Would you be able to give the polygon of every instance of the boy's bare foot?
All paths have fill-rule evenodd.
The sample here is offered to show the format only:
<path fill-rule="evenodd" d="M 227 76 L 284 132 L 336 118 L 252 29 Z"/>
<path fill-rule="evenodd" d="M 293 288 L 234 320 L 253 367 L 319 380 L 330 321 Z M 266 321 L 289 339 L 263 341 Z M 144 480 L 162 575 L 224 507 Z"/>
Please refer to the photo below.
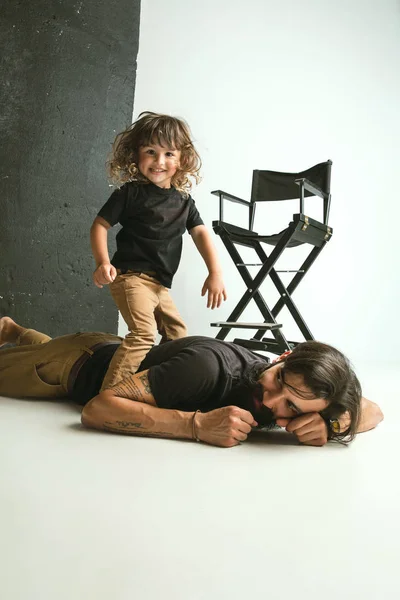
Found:
<path fill-rule="evenodd" d="M 22 332 L 23 328 L 16 323 L 9 317 L 5 316 L 5 317 L 0 318 L 0 347 L 7 343 L 14 343 L 17 339 L 21 332 Z"/>

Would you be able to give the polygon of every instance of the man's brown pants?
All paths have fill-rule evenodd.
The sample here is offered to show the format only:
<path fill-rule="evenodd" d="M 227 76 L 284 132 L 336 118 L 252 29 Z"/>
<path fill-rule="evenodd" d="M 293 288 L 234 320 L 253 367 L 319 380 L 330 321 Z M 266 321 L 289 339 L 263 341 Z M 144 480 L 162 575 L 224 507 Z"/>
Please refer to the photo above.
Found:
<path fill-rule="evenodd" d="M 25 329 L 18 338 L 16 347 L 0 349 L 0 395 L 15 397 L 59 398 L 68 396 L 72 392 L 68 388 L 69 375 L 74 364 L 83 354 L 93 354 L 92 348 L 98 344 L 105 343 L 121 343 L 121 338 L 112 334 L 100 333 L 79 333 L 63 336 L 53 339 L 46 335 L 32 329 Z"/>

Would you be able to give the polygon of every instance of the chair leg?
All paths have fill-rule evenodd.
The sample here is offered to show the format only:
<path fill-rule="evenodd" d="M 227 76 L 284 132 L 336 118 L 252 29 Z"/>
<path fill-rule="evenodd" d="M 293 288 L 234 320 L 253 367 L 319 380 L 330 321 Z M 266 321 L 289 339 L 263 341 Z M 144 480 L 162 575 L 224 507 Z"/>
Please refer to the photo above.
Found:
<path fill-rule="evenodd" d="M 324 243 L 321 247 L 314 247 L 313 249 L 301 266 L 299 270 L 304 272 L 298 273 L 293 277 L 292 281 L 288 284 L 287 289 L 288 294 L 291 295 L 295 290 L 303 278 L 322 250 L 325 245 Z M 277 302 L 271 311 L 275 317 L 279 314 L 285 303 L 284 298 L 281 297 Z"/>
<path fill-rule="evenodd" d="M 301 268 L 304 272 L 296 274 L 292 281 L 287 287 L 285 286 L 274 268 L 270 270 L 269 275 L 271 279 L 278 291 L 281 297 L 271 312 L 272 315 L 275 319 L 283 306 L 287 306 L 287 307 L 303 336 L 307 340 L 313 340 L 314 337 L 301 315 L 297 307 L 291 297 L 291 293 L 288 289 L 295 289 L 302 279 L 318 255 L 321 250 L 321 248 L 314 247 L 309 255 L 314 254 L 312 261 L 305 260 Z M 256 251 L 261 261 L 264 262 L 268 260 L 268 256 L 259 243 Z M 296 277 L 298 278 L 296 284 L 297 285 L 291 286 L 291 284 Z M 279 303 L 280 305 L 279 309 L 274 312 L 274 310 Z"/>
<path fill-rule="evenodd" d="M 228 318 L 228 321 L 236 321 L 253 298 L 264 319 L 264 322 L 277 323 L 271 311 L 262 296 L 258 289 L 268 275 L 274 264 L 284 250 L 292 235 L 287 235 L 274 250 L 261 269 L 254 280 L 245 265 L 239 265 L 242 260 L 234 244 L 230 238 L 226 236 L 221 236 L 222 240 L 248 289 L 242 297 Z M 271 331 L 275 339 L 274 342 L 278 353 L 288 350 L 291 346 L 281 331 L 278 329 Z M 224 340 L 230 331 L 230 328 L 222 328 L 218 333 L 216 339 Z M 250 245 L 254 248 L 254 244 Z M 256 282 L 259 278 L 259 283 Z"/>
<path fill-rule="evenodd" d="M 294 215 L 293 221 L 281 236 L 279 241 L 268 256 L 260 242 L 253 236 L 243 235 L 239 232 L 232 231 L 228 234 L 221 227 L 218 232 L 245 284 L 247 289 L 238 303 L 231 313 L 225 326 L 221 328 L 216 337 L 221 340 L 225 339 L 251 300 L 255 302 L 263 317 L 265 325 L 270 323 L 278 325 L 276 319 L 281 310 L 286 306 L 305 340 L 315 339 L 305 322 L 291 296 L 330 238 L 331 232 L 327 233 L 308 221 L 308 217 L 301 219 L 302 215 Z M 297 242 L 311 244 L 313 248 L 292 280 L 285 286 L 274 266 L 286 248 L 290 245 L 292 238 Z M 278 354 L 295 346 L 298 342 L 288 341 L 280 328 L 270 328 L 273 338 L 265 338 L 266 328 L 257 323 L 252 328 L 260 327 L 248 343 L 261 342 L 263 349 Z M 234 244 L 252 248 L 257 254 L 262 265 L 256 276 L 252 277 Z M 268 275 L 281 296 L 271 310 L 266 303 L 259 289 Z M 304 233 L 310 225 L 311 231 Z"/>

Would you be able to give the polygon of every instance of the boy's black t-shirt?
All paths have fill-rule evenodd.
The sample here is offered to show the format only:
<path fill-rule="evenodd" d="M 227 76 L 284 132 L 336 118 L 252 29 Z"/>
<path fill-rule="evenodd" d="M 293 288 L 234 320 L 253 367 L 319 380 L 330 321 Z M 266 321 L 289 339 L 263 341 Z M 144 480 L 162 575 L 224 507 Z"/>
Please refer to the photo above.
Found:
<path fill-rule="evenodd" d="M 268 366 L 268 359 L 232 343 L 201 336 L 190 336 L 156 346 L 151 349 L 139 367 L 139 371 L 149 369 L 148 375 L 150 387 L 158 407 L 188 411 L 200 410 L 204 412 L 225 406 L 235 405 L 252 412 L 259 425 L 263 425 L 262 410 L 254 401 L 253 395 L 248 383 L 254 373 L 259 372 Z M 73 400 L 82 405 L 98 393 L 109 362 L 118 345 L 110 344 L 93 355 L 83 366 L 78 375 L 74 388 Z"/>
<path fill-rule="evenodd" d="M 123 226 L 116 236 L 117 248 L 111 262 L 117 269 L 144 272 L 155 272 L 156 279 L 164 286 L 171 287 L 173 277 L 178 268 L 182 250 L 182 237 L 186 230 L 190 231 L 193 227 L 204 224 L 191 196 L 185 198 L 175 188 L 163 189 L 151 183 L 145 184 L 134 182 L 128 182 L 113 193 L 98 214 L 112 226 L 119 223 Z"/>

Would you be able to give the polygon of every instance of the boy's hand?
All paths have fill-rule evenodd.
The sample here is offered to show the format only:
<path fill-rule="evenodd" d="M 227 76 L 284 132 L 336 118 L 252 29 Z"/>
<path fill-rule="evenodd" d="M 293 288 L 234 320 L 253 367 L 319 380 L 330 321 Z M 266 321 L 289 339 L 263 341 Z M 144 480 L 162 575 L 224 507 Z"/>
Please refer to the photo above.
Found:
<path fill-rule="evenodd" d="M 115 267 L 109 263 L 101 263 L 96 269 L 93 273 L 93 281 L 95 285 L 99 288 L 103 288 L 103 285 L 107 285 L 114 281 L 117 275 Z"/>
<path fill-rule="evenodd" d="M 212 309 L 220 307 L 222 300 L 226 300 L 227 296 L 223 280 L 221 275 L 217 273 L 211 273 L 206 279 L 203 286 L 201 293 L 203 297 L 208 291 L 207 303 L 207 307 Z"/>

